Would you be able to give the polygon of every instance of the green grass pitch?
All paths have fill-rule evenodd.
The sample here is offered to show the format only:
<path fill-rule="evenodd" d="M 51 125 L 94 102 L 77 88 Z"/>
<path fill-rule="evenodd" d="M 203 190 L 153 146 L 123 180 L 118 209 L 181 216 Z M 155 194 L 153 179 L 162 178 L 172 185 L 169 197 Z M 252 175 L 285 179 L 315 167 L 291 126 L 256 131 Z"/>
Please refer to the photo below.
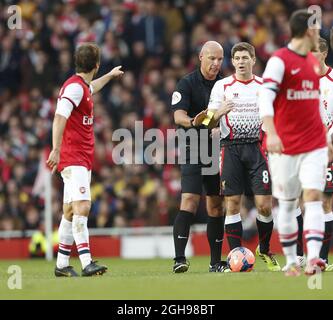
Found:
<path fill-rule="evenodd" d="M 296 278 L 286 278 L 282 272 L 275 273 L 267 271 L 263 262 L 257 259 L 254 271 L 247 273 L 208 273 L 209 257 L 196 257 L 190 259 L 191 265 L 189 271 L 183 274 L 175 274 L 171 273 L 173 261 L 169 259 L 135 260 L 115 259 L 100 259 L 99 262 L 105 264 L 109 267 L 109 272 L 101 277 L 83 278 L 55 278 L 53 274 L 54 262 L 49 263 L 42 260 L 34 260 L 0 261 L 0 299 L 97 299 L 129 300 L 140 299 L 154 300 L 183 299 L 212 299 L 216 300 L 233 299 L 333 299 L 333 272 L 321 273 L 321 278 L 311 279 L 303 275 Z M 7 273 L 10 265 L 19 265 L 22 271 L 22 289 L 8 289 L 8 283 L 12 274 Z M 72 263 L 76 270 L 80 270 L 79 259 L 73 259 Z M 283 266 L 284 259 L 279 255 L 278 259 Z M 311 286 L 318 289 L 309 289 L 309 280 Z"/>

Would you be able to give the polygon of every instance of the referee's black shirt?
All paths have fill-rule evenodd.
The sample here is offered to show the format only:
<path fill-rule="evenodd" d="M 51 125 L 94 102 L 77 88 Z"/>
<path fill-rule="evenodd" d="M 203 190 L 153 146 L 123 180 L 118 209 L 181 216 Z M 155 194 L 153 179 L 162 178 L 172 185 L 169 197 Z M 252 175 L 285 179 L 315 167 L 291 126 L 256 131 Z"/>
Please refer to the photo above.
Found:
<path fill-rule="evenodd" d="M 216 82 L 222 78 L 219 74 L 215 80 L 208 80 L 204 78 L 199 68 L 180 79 L 178 83 L 172 97 L 171 107 L 174 112 L 177 110 L 186 110 L 188 117 L 194 118 L 199 113 L 207 108 L 212 88 Z M 211 155 L 212 141 L 210 136 L 210 132 L 208 132 L 208 141 L 202 140 L 201 137 L 202 129 L 210 131 L 208 128 L 203 125 L 194 128 L 199 130 L 198 135 L 199 140 L 198 143 L 199 151 L 202 143 L 207 144 L 208 142 L 208 154 Z M 189 149 L 186 149 L 186 162 L 190 160 Z M 179 128 L 182 128 L 186 131 L 193 128 L 184 128 L 180 125 Z M 188 147 L 189 137 L 186 137 L 186 144 Z M 201 165 L 201 161 L 199 160 L 199 165 Z"/>
<path fill-rule="evenodd" d="M 193 118 L 199 113 L 207 108 L 211 92 L 215 82 L 223 78 L 218 74 L 215 80 L 209 80 L 205 79 L 199 68 L 183 77 L 177 84 L 175 91 L 172 97 L 171 107 L 173 111 L 180 110 L 185 110 L 189 117 Z"/>

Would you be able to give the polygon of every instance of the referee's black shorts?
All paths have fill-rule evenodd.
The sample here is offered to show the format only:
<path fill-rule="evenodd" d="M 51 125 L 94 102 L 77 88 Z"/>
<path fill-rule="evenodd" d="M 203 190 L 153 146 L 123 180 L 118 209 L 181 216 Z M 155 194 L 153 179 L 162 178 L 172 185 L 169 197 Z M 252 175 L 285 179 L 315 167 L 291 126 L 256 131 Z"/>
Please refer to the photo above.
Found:
<path fill-rule="evenodd" d="M 181 167 L 181 193 L 189 193 L 201 195 L 205 190 L 206 195 L 209 196 L 220 195 L 220 178 L 219 174 L 211 175 L 202 175 L 202 165 L 198 164 L 183 164 L 179 167 Z"/>
<path fill-rule="evenodd" d="M 267 157 L 259 142 L 253 143 L 224 145 L 221 149 L 220 160 L 221 192 L 221 194 L 228 196 L 245 194 L 249 194 L 249 190 L 255 195 L 271 195 L 271 179 L 269 171 Z"/>

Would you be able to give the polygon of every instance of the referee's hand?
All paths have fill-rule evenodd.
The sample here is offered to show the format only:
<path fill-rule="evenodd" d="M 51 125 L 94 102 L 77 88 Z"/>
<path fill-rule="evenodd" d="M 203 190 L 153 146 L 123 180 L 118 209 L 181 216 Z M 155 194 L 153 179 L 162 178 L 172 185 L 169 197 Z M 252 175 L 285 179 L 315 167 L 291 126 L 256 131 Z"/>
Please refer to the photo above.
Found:
<path fill-rule="evenodd" d="M 206 117 L 207 116 L 207 112 L 208 110 L 206 109 L 202 111 L 196 115 L 192 121 L 193 126 L 196 127 L 201 125 L 203 121 Z"/>

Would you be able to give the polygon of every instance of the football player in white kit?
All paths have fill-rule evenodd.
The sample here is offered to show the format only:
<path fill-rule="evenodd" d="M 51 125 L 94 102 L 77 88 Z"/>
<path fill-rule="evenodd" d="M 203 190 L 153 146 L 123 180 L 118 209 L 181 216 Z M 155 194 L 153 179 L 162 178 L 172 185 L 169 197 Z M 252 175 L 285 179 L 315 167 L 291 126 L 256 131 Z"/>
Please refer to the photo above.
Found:
<path fill-rule="evenodd" d="M 261 144 L 263 135 L 262 122 L 259 116 L 259 108 L 257 103 L 259 90 L 262 84 L 262 79 L 252 73 L 255 62 L 255 48 L 250 44 L 243 41 L 234 45 L 231 51 L 232 61 L 236 73 L 219 81 L 213 87 L 208 108 L 215 111 L 213 121 L 208 125 L 213 126 L 220 117 L 221 143 L 220 168 L 221 182 L 221 192 L 225 199 L 226 206 L 225 233 L 231 250 L 241 245 L 242 235 L 242 223 L 240 214 L 241 194 L 253 194 L 258 213 L 256 221 L 259 237 L 259 244 L 255 253 L 266 263 L 267 268 L 271 271 L 281 271 L 280 267 L 274 256 L 270 251 L 270 241 L 273 228 L 273 218 L 271 213 L 272 205 L 272 196 L 270 176 L 267 158 Z M 229 114 L 219 117 L 219 110 L 229 103 L 233 103 L 233 108 Z"/>

